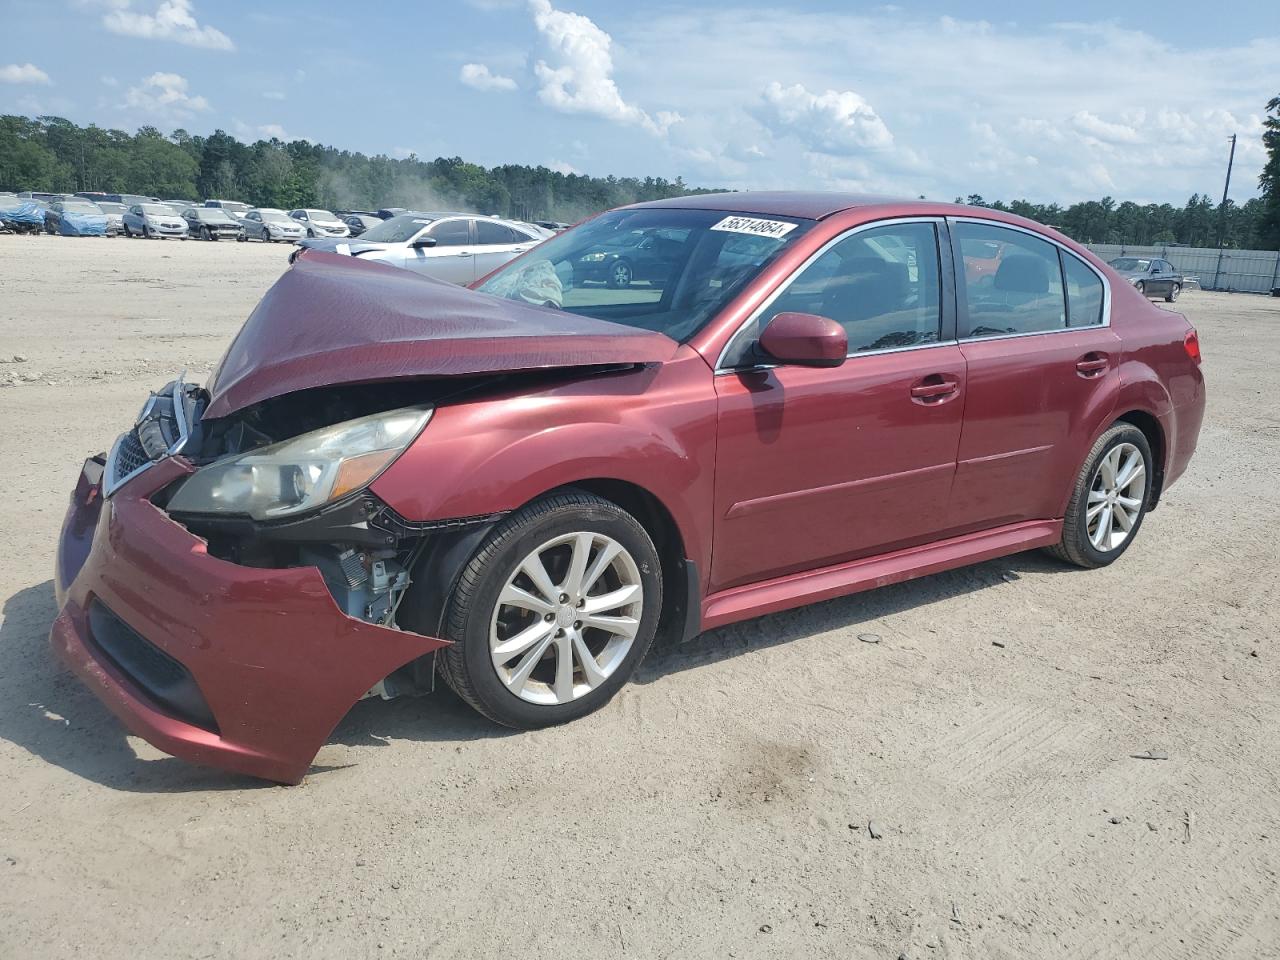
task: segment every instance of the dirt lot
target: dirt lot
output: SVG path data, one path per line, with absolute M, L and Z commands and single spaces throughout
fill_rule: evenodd
M 360 703 L 338 729 L 302 787 L 278 788 L 191 767 L 126 736 L 104 707 L 51 664 L 44 642 L 55 610 L 49 573 L 64 503 L 84 455 L 101 450 L 135 414 L 146 393 L 184 367 L 200 379 L 286 260 L 282 246 L 0 237 L 0 360 L 0 409 L 0 457 L 10 482 L 0 506 L 0 957 L 619 957 L 1200 958 L 1280 956 L 1280 486 L 1280 300 L 1191 292 L 1179 305 L 1201 329 L 1211 401 L 1198 455 L 1121 562 L 1103 572 L 1072 571 L 1033 553 L 711 632 L 688 644 L 654 650 L 637 681 L 600 714 L 564 728 L 523 735 L 496 729 L 442 690 L 423 700 Z M 1131 758 L 1146 749 L 1168 751 L 1167 762 Z

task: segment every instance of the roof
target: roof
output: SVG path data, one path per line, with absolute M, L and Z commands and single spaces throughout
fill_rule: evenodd
M 856 207 L 888 205 L 899 206 L 922 202 L 890 197 L 836 192 L 800 191 L 747 191 L 713 194 L 693 195 L 648 202 L 634 205 L 640 207 L 702 209 L 819 219 Z

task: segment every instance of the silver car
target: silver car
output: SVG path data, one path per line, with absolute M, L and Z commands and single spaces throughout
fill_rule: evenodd
M 348 237 L 350 233 L 349 227 L 330 211 L 321 209 L 304 209 L 291 210 L 289 216 L 295 219 L 303 226 L 307 237 L 314 238 L 337 237 Z
M 453 212 L 404 213 L 374 226 L 354 240 L 303 240 L 291 260 L 304 249 L 322 250 L 381 262 L 459 284 L 469 284 L 530 249 L 543 239 L 532 231 L 514 222 Z
M 125 236 L 151 238 L 175 237 L 186 240 L 189 228 L 178 212 L 168 205 L 156 202 L 131 205 L 123 215 L 123 229 Z
M 123 232 L 123 217 L 127 209 L 124 204 L 108 201 L 98 201 L 97 205 L 108 218 L 108 233 L 119 234 Z
M 256 208 L 248 211 L 241 221 L 248 238 L 268 242 L 296 242 L 305 238 L 305 231 L 301 224 L 281 210 L 270 208 Z

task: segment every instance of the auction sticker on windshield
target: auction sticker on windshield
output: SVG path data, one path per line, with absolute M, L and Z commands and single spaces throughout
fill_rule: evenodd
M 796 223 L 739 216 L 729 216 L 709 228 L 713 230 L 741 233 L 773 238 L 781 238 L 796 227 Z

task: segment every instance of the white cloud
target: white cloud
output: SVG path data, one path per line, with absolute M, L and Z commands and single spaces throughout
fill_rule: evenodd
M 583 175 L 581 170 L 566 162 L 557 160 L 550 163 L 548 166 L 552 171 L 566 175 Z
M 0 66 L 0 82 L 15 84 L 30 84 L 51 85 L 51 80 L 47 73 L 29 62 L 22 64 L 11 64 Z
M 492 73 L 487 65 L 476 63 L 467 63 L 461 68 L 459 78 L 462 83 L 477 90 L 486 91 L 511 91 L 517 89 L 517 84 L 515 80 L 509 77 Z
M 210 105 L 204 96 L 193 96 L 188 93 L 188 81 L 178 74 L 157 72 L 142 81 L 140 85 L 128 88 L 123 106 L 148 113 L 174 117 L 182 117 L 208 110 Z
M 543 103 L 561 112 L 593 115 L 621 124 L 636 125 L 656 135 L 665 135 L 669 128 L 684 119 L 675 111 L 660 111 L 652 116 L 638 106 L 624 100 L 613 78 L 612 37 L 588 18 L 579 14 L 555 9 L 548 0 L 528 0 L 534 23 L 549 54 L 549 61 L 541 59 L 534 64 L 534 72 L 539 84 L 538 96 Z
M 110 8 L 103 14 L 102 25 L 112 33 L 149 39 L 172 40 L 186 45 L 217 50 L 234 50 L 234 44 L 227 35 L 212 26 L 202 25 L 195 19 L 193 0 L 161 0 L 152 13 L 139 12 L 133 8 L 132 0 L 99 0 Z
M 1043 25 L 1038 14 L 1010 22 L 979 22 L 929 16 L 907 9 L 814 12 L 731 1 L 714 9 L 666 6 L 620 12 L 606 24 L 618 43 L 616 78 L 625 90 L 639 83 L 654 102 L 678 103 L 686 121 L 670 134 L 669 170 L 730 187 L 834 187 L 858 183 L 868 190 L 949 199 L 961 193 L 1068 203 L 1110 191 L 1120 200 L 1183 202 L 1192 192 L 1220 191 L 1230 133 L 1240 134 L 1232 196 L 1241 199 L 1256 194 L 1257 177 L 1266 158 L 1260 143 L 1260 115 L 1273 90 L 1277 28 L 1254 25 L 1238 39 L 1216 47 L 1198 36 L 1172 34 L 1166 39 L 1109 23 Z M 763 147 L 768 156 L 744 163 L 750 143 Z M 781 85 L 762 98 L 760 89 L 774 79 Z M 795 163 L 797 143 L 811 156 Z M 850 153 L 863 161 L 860 169 L 847 162 Z M 842 163 L 819 162 L 823 152 Z
M 893 137 L 881 118 L 867 101 L 856 92 L 828 90 L 816 95 L 799 83 L 786 87 L 775 81 L 768 84 L 762 95 L 762 102 L 755 111 L 756 118 L 774 132 L 790 133 L 816 152 L 836 154 L 858 149 L 883 150 L 893 146 Z

